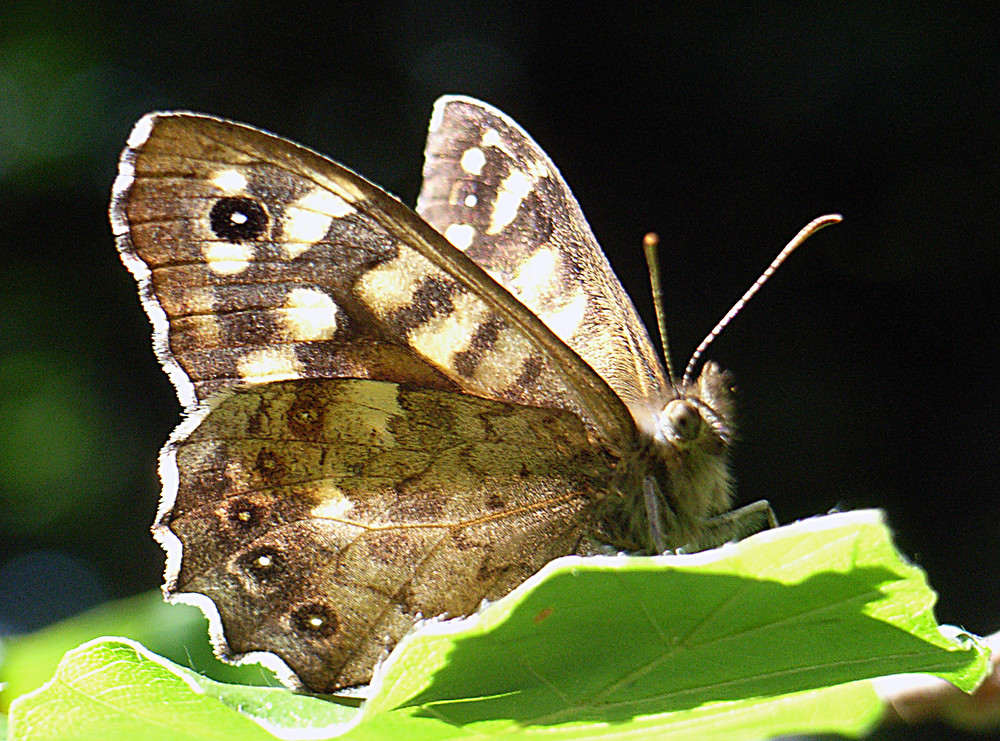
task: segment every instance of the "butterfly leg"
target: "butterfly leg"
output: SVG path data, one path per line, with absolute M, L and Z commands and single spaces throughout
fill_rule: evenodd
M 706 520 L 701 534 L 695 543 L 690 544 L 683 549 L 686 552 L 695 552 L 717 547 L 727 542 L 739 540 L 762 531 L 776 527 L 778 523 L 770 504 L 765 500 L 759 500 L 743 507 L 720 514 Z
M 667 549 L 667 538 L 664 528 L 663 513 L 661 504 L 662 500 L 662 495 L 657 482 L 652 476 L 646 476 L 643 481 L 643 488 L 644 500 L 650 532 L 650 538 L 655 547 L 657 553 L 664 553 Z

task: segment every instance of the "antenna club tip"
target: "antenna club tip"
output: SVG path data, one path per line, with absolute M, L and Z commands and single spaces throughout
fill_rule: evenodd
M 838 213 L 830 213 L 816 218 L 812 223 L 816 225 L 816 228 L 820 228 L 829 225 L 839 223 L 843 221 L 843 216 Z
M 660 239 L 657 233 L 653 232 L 648 232 L 643 238 L 643 246 L 648 249 L 657 247 L 659 245 Z

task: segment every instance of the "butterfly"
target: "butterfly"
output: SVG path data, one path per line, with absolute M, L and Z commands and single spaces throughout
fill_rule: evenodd
M 593 551 L 597 544 L 640 553 L 700 547 L 767 526 L 771 516 L 766 501 L 730 513 L 733 484 L 728 458 L 734 434 L 733 380 L 713 362 L 679 380 L 665 371 L 648 334 L 562 177 L 544 151 L 508 116 L 479 101 L 449 95 L 434 105 L 416 213 L 351 170 L 313 151 L 250 126 L 192 113 L 150 113 L 137 123 L 122 155 L 110 215 L 121 257 L 138 282 L 143 305 L 153 325 L 155 353 L 176 388 L 185 417 L 160 454 L 163 496 L 152 532 L 168 554 L 164 590 L 168 600 L 195 603 L 208 615 L 213 643 L 223 659 L 265 661 L 293 686 L 321 694 L 370 681 L 375 664 L 420 617 L 464 615 L 505 594 L 556 556 Z

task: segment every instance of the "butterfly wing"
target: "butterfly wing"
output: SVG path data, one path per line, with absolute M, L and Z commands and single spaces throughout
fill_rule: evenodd
M 593 368 L 632 410 L 662 409 L 667 384 L 662 366 L 639 316 L 599 247 L 573 195 L 551 160 L 525 131 L 503 113 L 478 100 L 448 96 L 437 101 L 426 146 L 423 185 L 417 207 L 418 213 L 490 274 Z
M 122 159 L 111 216 L 122 256 L 139 281 L 146 309 L 155 324 L 157 353 L 176 384 L 183 404 L 190 405 L 232 385 L 309 377 L 370 377 L 412 358 L 432 383 L 503 401 L 559 408 L 577 414 L 601 442 L 620 451 L 632 444 L 634 429 L 627 410 L 605 382 L 543 323 L 466 256 L 400 202 L 351 171 L 317 153 L 251 127 L 195 114 L 150 114 L 137 124 Z
M 168 570 L 167 592 L 203 608 L 212 619 L 213 641 L 223 656 L 238 657 L 265 650 L 279 657 L 309 690 L 323 693 L 369 681 L 373 666 L 421 616 L 469 614 L 485 599 L 498 599 L 554 558 L 573 552 L 587 527 L 596 493 L 609 474 L 606 462 L 590 447 L 586 430 L 576 416 L 560 410 L 518 406 L 459 393 L 366 379 L 297 379 L 241 388 L 225 395 L 163 454 L 167 469 L 176 473 L 176 491 L 165 487 L 165 504 L 156 533 L 168 547 L 167 527 L 184 546 Z M 283 667 L 257 655 L 260 660 L 281 672 Z
M 551 558 L 573 551 L 610 476 L 613 450 L 634 444 L 630 413 L 601 378 L 510 294 L 409 209 L 355 174 L 320 155 L 250 127 L 192 114 L 152 114 L 139 122 L 122 157 L 112 205 L 112 223 L 123 259 L 139 281 L 144 305 L 154 325 L 156 350 L 189 414 L 160 456 L 164 491 L 154 533 L 168 552 L 165 592 L 173 599 L 199 604 L 209 617 L 217 650 L 228 658 L 273 653 L 311 690 L 323 692 L 369 680 L 374 661 L 408 629 L 417 615 L 460 614 L 505 593 Z

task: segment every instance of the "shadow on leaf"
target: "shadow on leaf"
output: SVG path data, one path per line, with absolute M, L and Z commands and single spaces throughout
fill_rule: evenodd
M 657 569 L 657 573 L 609 570 L 611 578 L 594 580 L 588 601 L 566 600 L 566 593 L 580 586 L 571 574 L 542 583 L 490 634 L 460 638 L 429 686 L 402 705 L 418 716 L 434 717 L 456 725 L 501 719 L 538 726 L 575 722 L 625 722 L 638 716 L 688 710 L 706 703 L 781 695 L 892 673 L 931 671 L 952 664 L 955 654 L 874 616 L 884 596 L 882 587 L 900 576 L 887 568 L 871 567 L 844 573 L 823 573 L 793 585 L 736 576 Z M 929 608 L 905 619 L 933 625 Z

